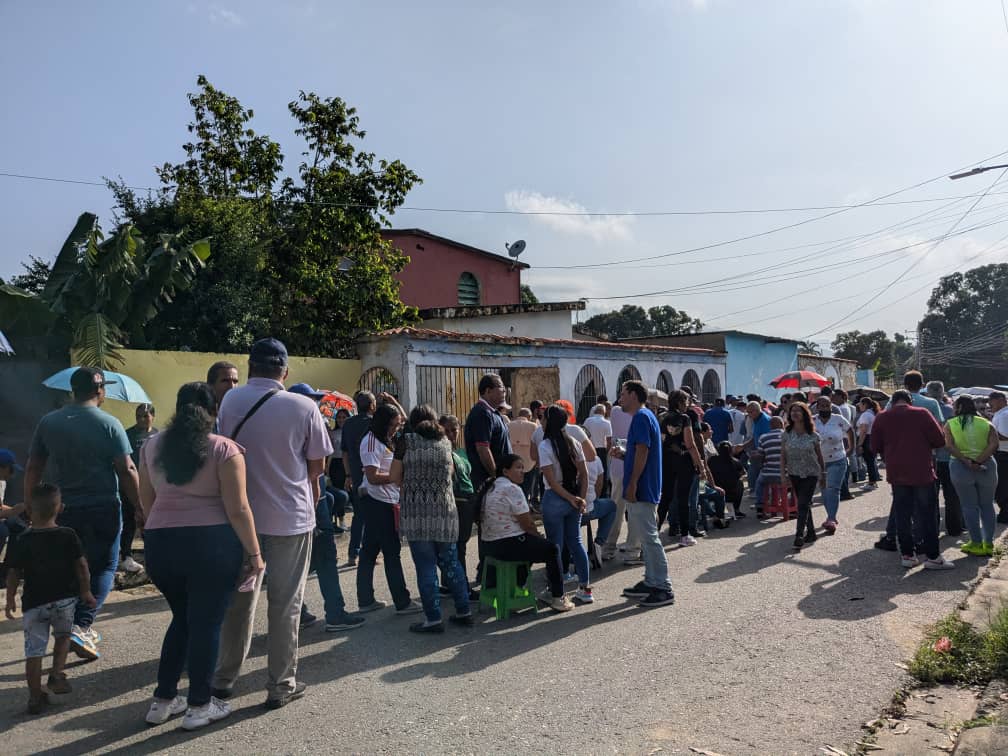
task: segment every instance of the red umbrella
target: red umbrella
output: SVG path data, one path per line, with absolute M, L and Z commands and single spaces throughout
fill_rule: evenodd
M 347 395 L 337 391 L 330 391 L 323 394 L 318 401 L 320 410 L 330 427 L 335 427 L 335 416 L 338 410 L 344 409 L 353 414 L 356 412 L 356 405 L 352 398 Z
M 813 371 L 803 370 L 786 372 L 772 380 L 769 385 L 775 388 L 782 389 L 790 388 L 819 387 L 819 388 L 830 385 L 831 381 L 825 377 Z

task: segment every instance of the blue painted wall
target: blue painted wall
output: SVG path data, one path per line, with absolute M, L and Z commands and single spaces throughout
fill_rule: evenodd
M 725 346 L 727 354 L 726 376 L 727 380 L 726 392 L 737 396 L 752 393 L 765 397 L 776 396 L 778 392 L 768 385 L 770 381 L 785 372 L 797 369 L 798 344 L 794 342 L 768 342 L 761 337 L 730 333 L 725 335 Z

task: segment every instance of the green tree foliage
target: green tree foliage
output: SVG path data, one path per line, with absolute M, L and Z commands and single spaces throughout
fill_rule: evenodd
M 306 145 L 295 177 L 282 178 L 284 156 L 278 143 L 250 128 L 255 113 L 199 76 L 198 92 L 188 95 L 195 116 L 188 126 L 192 139 L 183 146 L 187 158 L 179 164 L 166 163 L 157 170 L 163 187 L 155 196 L 139 197 L 120 182 L 110 182 L 119 213 L 143 231 L 186 231 L 212 237 L 215 251 L 205 275 L 146 329 L 150 346 L 208 351 L 243 351 L 257 338 L 267 334 L 283 339 L 292 353 L 332 356 L 351 353 L 353 338 L 361 332 L 399 326 L 416 320 L 415 310 L 400 303 L 395 276 L 408 260 L 380 236 L 380 231 L 420 178 L 398 161 L 381 160 L 358 147 L 365 136 L 355 110 L 341 100 L 304 92 L 287 106 L 295 124 L 294 132 Z M 353 261 L 351 269 L 340 273 L 337 265 L 343 257 Z
M 204 239 L 183 246 L 180 235 L 162 234 L 154 244 L 147 244 L 134 226 L 122 225 L 106 240 L 93 213 L 83 213 L 64 243 L 41 290 L 31 292 L 13 285 L 0 285 L 0 318 L 15 333 L 29 335 L 62 334 L 76 352 L 79 364 L 111 369 L 123 361 L 119 351 L 123 346 L 133 346 L 142 339 L 143 327 L 175 296 L 189 287 L 210 254 L 210 244 Z
M 933 290 L 927 304 L 929 310 L 918 325 L 922 347 L 922 365 L 928 377 L 942 380 L 949 386 L 994 385 L 1008 382 L 1008 264 L 1000 263 L 982 266 L 943 277 Z
M 43 290 L 51 272 L 51 265 L 44 260 L 29 254 L 29 261 L 21 263 L 24 272 L 11 278 L 11 284 L 25 291 L 35 294 L 40 294 Z
M 884 331 L 880 330 L 864 333 L 856 330 L 848 332 L 838 333 L 830 346 L 836 357 L 855 360 L 861 367 L 875 369 L 877 377 L 884 380 L 898 379 L 904 371 L 904 366 L 913 354 L 913 348 L 902 334 L 896 333 L 891 340 Z
M 667 305 L 652 307 L 646 310 L 640 306 L 624 305 L 621 309 L 593 316 L 584 322 L 583 330 L 596 335 L 613 339 L 620 339 L 653 336 L 689 334 L 699 332 L 703 326 L 702 321 L 690 317 L 686 312 L 678 310 Z
M 812 355 L 821 356 L 822 352 L 818 343 L 814 341 L 806 341 L 799 341 L 799 351 L 804 354 L 808 354 Z
M 520 287 L 521 304 L 526 305 L 539 304 L 539 300 L 529 285 L 521 284 Z

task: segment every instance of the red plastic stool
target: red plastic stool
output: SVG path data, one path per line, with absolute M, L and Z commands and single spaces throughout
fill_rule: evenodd
M 796 498 L 793 491 L 781 484 L 770 484 L 765 490 L 763 509 L 763 514 L 768 516 L 772 514 L 780 514 L 785 522 L 792 516 L 796 516 L 798 511 Z

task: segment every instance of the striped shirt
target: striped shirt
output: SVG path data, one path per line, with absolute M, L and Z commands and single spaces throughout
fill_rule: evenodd
M 765 455 L 765 459 L 760 472 L 769 476 L 780 476 L 781 468 L 781 451 L 783 431 L 779 429 L 773 429 L 763 434 L 760 438 L 758 445 Z

